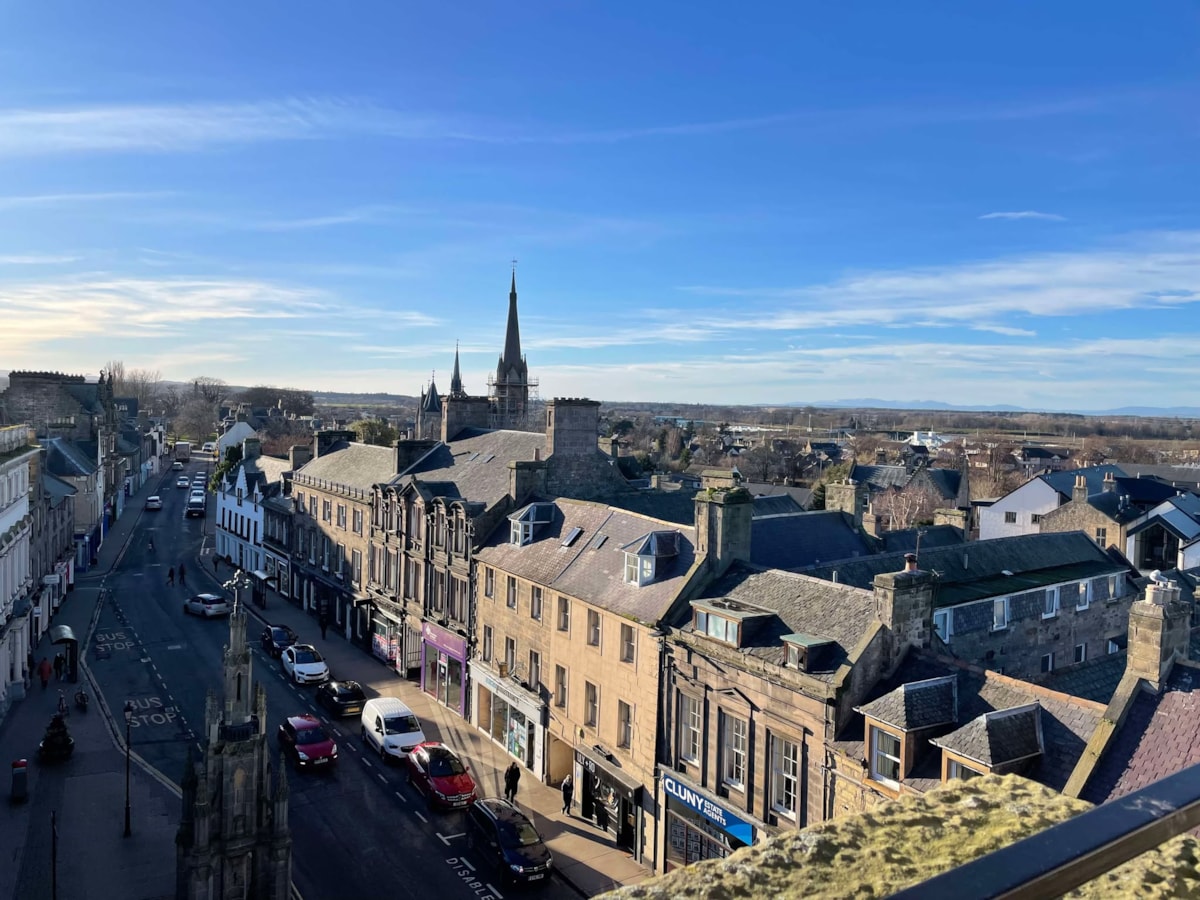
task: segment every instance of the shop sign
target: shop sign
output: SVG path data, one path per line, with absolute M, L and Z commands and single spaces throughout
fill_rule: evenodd
M 433 646 L 442 652 L 457 659 L 462 660 L 466 659 L 466 638 L 451 633 L 429 622 L 422 622 L 422 634 L 424 642 Z
M 754 827 L 743 819 L 669 775 L 663 775 L 662 780 L 664 792 L 678 800 L 686 806 L 694 810 L 727 833 L 748 846 L 754 842 Z

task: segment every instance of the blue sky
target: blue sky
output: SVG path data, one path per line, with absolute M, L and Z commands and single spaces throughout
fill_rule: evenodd
M 0 367 L 95 373 L 110 358 L 181 380 L 204 374 L 236 383 L 416 394 L 434 372 L 444 390 L 459 341 L 467 390 L 482 393 L 502 346 L 511 258 L 516 258 L 523 345 L 544 397 L 739 403 L 821 402 L 860 397 L 1073 409 L 1194 404 L 1200 357 L 1200 196 L 1196 51 L 1200 12 L 1185 2 L 765 4 L 574 2 L 504 4 L 235 2 L 6 3 L 0 15 Z

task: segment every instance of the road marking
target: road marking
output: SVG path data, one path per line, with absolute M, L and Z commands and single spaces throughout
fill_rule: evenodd
M 499 891 L 492 885 L 489 883 L 485 883 L 485 885 L 494 895 L 499 900 L 503 900 L 503 894 Z
M 450 846 L 450 840 L 465 836 L 465 832 L 461 833 L 448 835 L 443 835 L 440 833 L 436 833 L 437 837 L 442 840 L 445 845 Z
M 146 573 L 142 573 L 138 572 L 140 573 L 132 573 L 134 578 L 135 577 L 144 577 Z
M 428 823 L 428 820 L 420 811 L 414 810 L 414 813 L 424 822 Z
M 459 858 L 459 862 L 463 865 L 468 868 L 472 871 L 476 871 L 476 867 L 472 864 L 465 858 Z
M 395 796 L 403 802 L 408 803 L 406 796 L 405 798 L 402 793 L 398 791 L 395 791 Z
M 183 644 L 173 644 L 166 647 L 167 650 L 178 650 L 183 649 Z
M 376 773 L 378 778 L 384 783 L 387 784 L 387 778 L 381 773 Z

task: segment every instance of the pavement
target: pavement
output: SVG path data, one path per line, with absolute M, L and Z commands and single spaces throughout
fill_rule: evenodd
M 173 781 L 141 760 L 134 747 L 127 758 L 121 712 L 109 709 L 89 672 L 82 652 L 78 683 L 54 681 L 43 691 L 36 676 L 27 697 L 15 703 L 0 723 L 0 765 L 27 759 L 27 799 L 0 801 L 0 897 L 27 900 L 164 900 L 175 897 L 175 835 L 182 812 L 179 789 Z M 423 693 L 419 687 L 331 630 L 325 640 L 314 617 L 270 591 L 265 611 L 249 605 L 246 610 L 263 623 L 287 625 L 323 651 L 336 677 L 360 681 L 368 696 L 384 695 L 401 697 L 420 718 L 428 737 L 452 745 L 465 757 L 486 795 L 502 795 L 502 774 L 513 759 L 484 733 Z M 561 813 L 561 794 L 525 770 L 517 798 L 553 852 L 558 873 L 580 894 L 587 897 L 647 879 L 652 873 L 587 820 Z M 160 488 L 160 479 L 151 479 L 128 503 L 126 514 L 113 525 L 98 553 L 98 564 L 80 578 L 51 620 L 53 625 L 69 625 L 84 648 L 98 616 L 108 575 L 119 562 L 142 508 L 142 499 Z M 93 700 L 85 713 L 72 707 L 67 722 L 76 747 L 69 761 L 53 764 L 37 762 L 37 747 L 56 708 L 60 688 L 69 702 L 82 685 Z M 219 587 L 233 573 L 225 562 L 214 575 L 210 545 L 190 573 L 196 587 Z M 50 645 L 48 632 L 35 651 L 35 659 L 52 658 L 60 648 Z M 127 760 L 131 835 L 124 836 Z
M 418 682 L 403 678 L 377 658 L 345 639 L 333 625 L 323 640 L 316 617 L 268 589 L 266 610 L 248 603 L 245 610 L 262 624 L 289 625 L 302 641 L 321 650 L 335 679 L 359 681 L 368 697 L 393 696 L 402 699 L 418 717 L 428 740 L 439 740 L 455 748 L 467 762 L 485 796 L 503 796 L 503 772 L 515 759 L 483 732 L 421 690 Z M 529 816 L 553 854 L 555 867 L 561 877 L 584 897 L 591 897 L 622 886 L 635 884 L 653 875 L 650 870 L 634 860 L 629 852 L 617 847 L 607 832 L 602 832 L 586 818 L 561 813 L 562 799 L 559 789 L 542 783 L 529 769 L 523 769 L 516 803 Z M 189 582 L 199 585 L 204 577 L 204 589 L 219 588 L 235 571 L 223 560 L 215 573 L 212 554 L 205 554 L 189 570 Z

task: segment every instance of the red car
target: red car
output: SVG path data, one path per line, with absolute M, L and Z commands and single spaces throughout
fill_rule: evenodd
M 444 809 L 455 809 L 469 807 L 477 797 L 477 787 L 472 777 L 458 755 L 449 747 L 439 742 L 424 742 L 419 744 L 407 755 L 405 763 L 409 782 L 424 796 L 432 807 Z
M 316 717 L 310 714 L 301 714 L 287 719 L 279 726 L 278 737 L 279 744 L 283 754 L 291 757 L 299 768 L 327 768 L 337 762 L 338 750 L 336 743 Z

